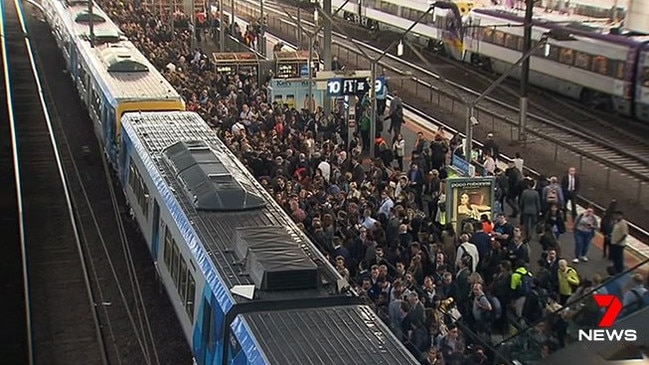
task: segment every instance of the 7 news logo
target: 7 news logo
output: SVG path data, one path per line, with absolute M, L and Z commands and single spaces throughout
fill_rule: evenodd
M 598 325 L 598 329 L 579 330 L 578 335 L 579 341 L 592 341 L 596 342 L 617 341 L 633 342 L 638 340 L 636 330 L 630 329 L 610 329 L 614 324 L 616 320 L 623 308 L 623 306 L 619 299 L 614 295 L 606 294 L 594 294 L 593 296 L 595 301 L 600 308 L 606 308 L 603 316 Z

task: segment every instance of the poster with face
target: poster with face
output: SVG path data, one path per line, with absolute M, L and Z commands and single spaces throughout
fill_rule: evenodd
M 447 221 L 453 224 L 457 232 L 461 232 L 464 223 L 473 219 L 480 220 L 481 215 L 485 215 L 492 220 L 492 210 L 494 199 L 495 177 L 476 177 L 474 178 L 452 178 L 447 180 Z

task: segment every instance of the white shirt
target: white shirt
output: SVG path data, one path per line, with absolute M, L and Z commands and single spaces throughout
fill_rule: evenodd
M 394 203 L 391 198 L 386 198 L 382 203 L 379 209 L 379 214 L 385 214 L 387 218 L 388 216 L 389 218 L 390 211 L 392 207 L 393 209 Z
M 471 256 L 472 260 L 472 271 L 475 272 L 479 262 L 479 254 L 476 246 L 470 242 L 466 242 L 457 247 L 456 258 L 455 263 L 456 267 L 458 267 L 465 252 Z
M 374 224 L 378 221 L 371 217 L 365 217 L 363 221 L 362 226 L 369 230 L 373 230 L 374 228 Z
M 487 157 L 484 163 L 484 167 L 487 173 L 491 174 L 492 175 L 494 174 L 496 166 L 495 162 L 493 158 L 489 156 L 490 157 Z
M 233 134 L 238 134 L 240 131 L 245 130 L 245 126 L 240 122 L 238 120 L 231 128 L 232 135 Z
M 329 182 L 331 175 L 331 167 L 329 163 L 325 161 L 322 161 L 318 164 L 317 168 L 321 171 L 325 181 Z
M 515 158 L 513 161 L 514 164 L 517 169 L 522 173 L 523 173 L 524 164 L 524 160 L 521 158 Z
M 574 189 L 575 183 L 575 179 L 573 175 L 568 175 L 568 191 L 573 191 Z

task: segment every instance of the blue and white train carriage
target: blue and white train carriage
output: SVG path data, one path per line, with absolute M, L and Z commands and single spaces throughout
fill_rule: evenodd
M 86 40 L 90 40 L 90 21 L 91 17 L 88 11 L 88 2 L 85 0 L 43 0 L 41 4 L 46 19 L 50 25 L 58 46 L 61 50 L 69 70 L 75 69 L 77 64 L 77 39 L 80 38 Z M 93 32 L 96 44 L 111 43 L 116 43 L 127 39 L 122 34 L 118 26 L 98 7 L 93 7 Z
M 124 113 L 145 111 L 177 111 L 185 109 L 185 104 L 180 95 L 163 76 L 137 49 L 132 43 L 123 39 L 118 28 L 99 7 L 95 6 L 92 17 L 94 21 L 93 42 L 91 43 L 89 28 L 90 15 L 87 11 L 87 2 L 68 2 L 57 0 L 44 0 L 43 5 L 46 17 L 52 28 L 59 47 L 62 51 L 70 74 L 82 100 L 87 107 L 98 137 L 105 149 L 112 163 L 116 165 L 116 161 L 121 119 Z
M 416 360 L 367 306 L 359 305 L 356 298 L 339 290 L 344 284 L 341 277 L 290 218 L 218 138 L 198 114 L 191 112 L 158 112 L 154 113 L 130 113 L 123 116 L 119 162 L 119 174 L 126 195 L 198 364 L 204 365 L 229 364 L 418 364 Z

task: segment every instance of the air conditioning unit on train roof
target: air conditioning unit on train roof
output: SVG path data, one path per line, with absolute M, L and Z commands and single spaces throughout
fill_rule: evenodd
M 147 65 L 140 62 L 133 57 L 133 51 L 127 47 L 119 45 L 110 45 L 99 52 L 107 68 L 108 72 L 148 72 L 149 68 Z
M 69 7 L 80 5 L 86 5 L 88 4 L 88 0 L 66 0 L 65 3 L 65 4 Z
M 75 17 L 75 21 L 76 23 L 85 24 L 89 23 L 91 19 L 92 19 L 94 23 L 102 23 L 106 22 L 106 19 L 101 15 L 96 13 L 92 13 L 92 16 L 90 12 L 86 10 L 81 10 L 83 11 L 78 12 Z

